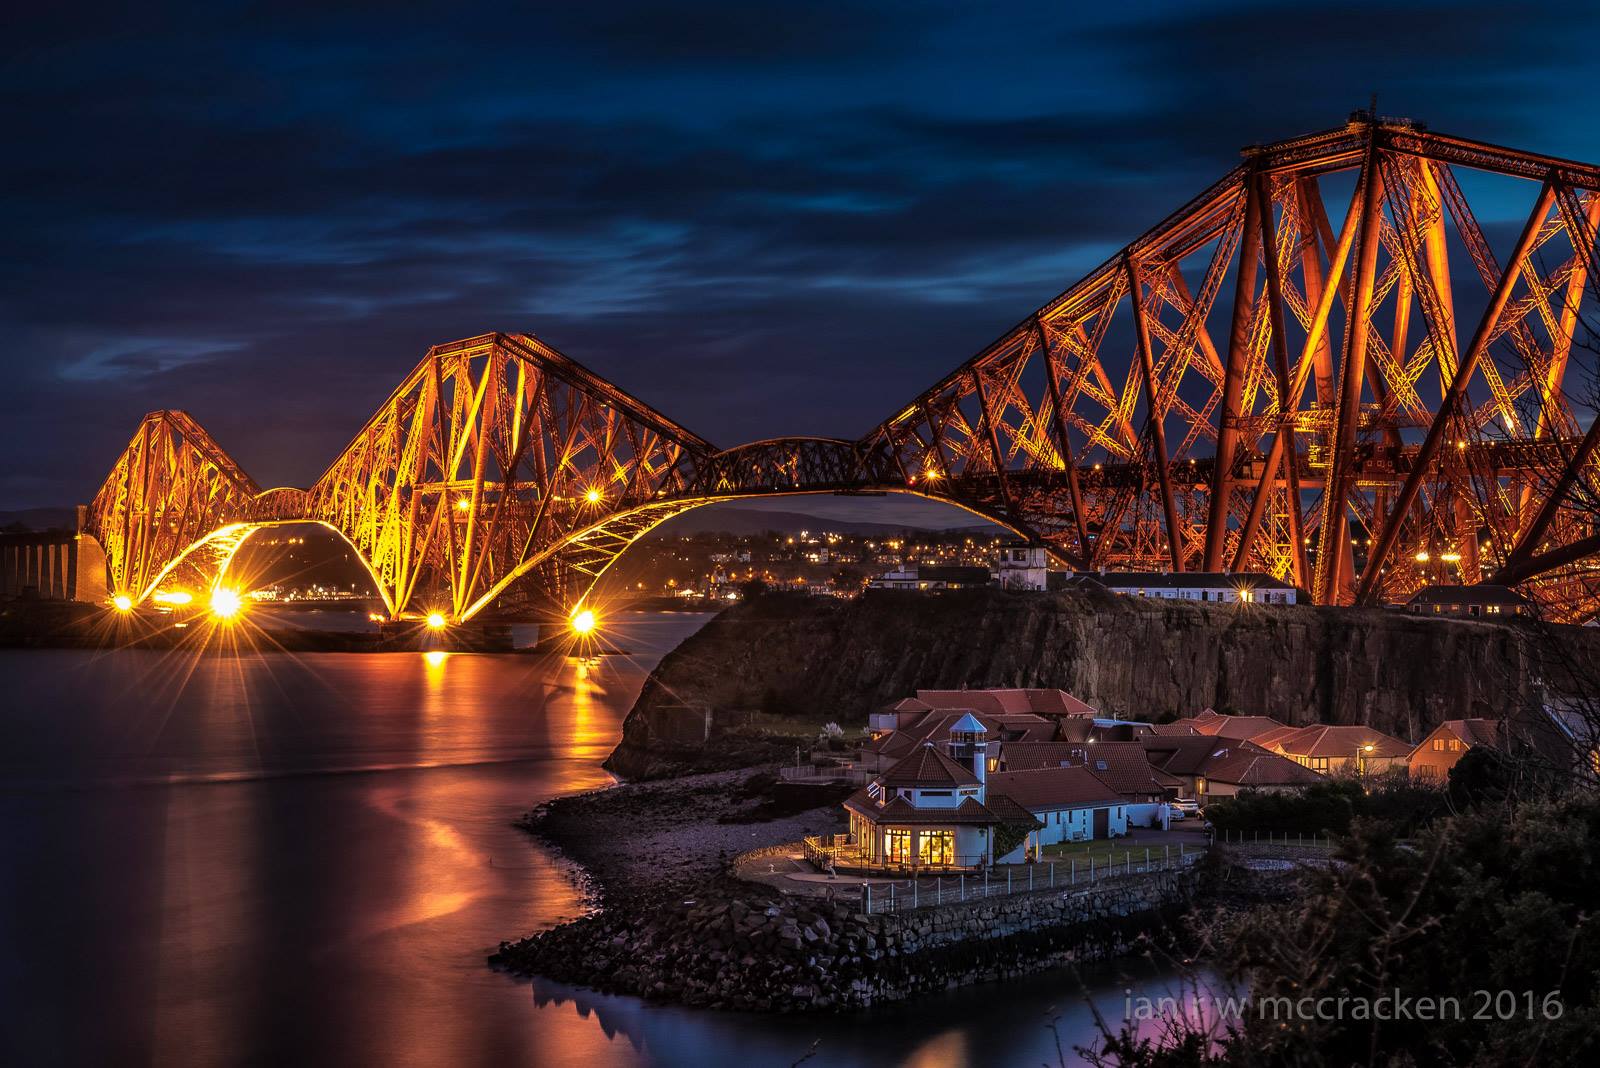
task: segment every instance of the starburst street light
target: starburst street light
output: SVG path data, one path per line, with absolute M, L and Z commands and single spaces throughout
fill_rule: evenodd
M 210 601 L 210 608 L 213 615 L 220 619 L 226 620 L 232 618 L 238 614 L 241 608 L 241 601 L 237 591 L 219 586 L 212 593 Z
M 584 498 L 586 502 L 592 505 L 600 503 L 603 499 L 603 496 L 597 488 L 589 488 L 585 493 Z
M 112 600 L 113 607 L 119 612 L 128 612 L 133 608 L 134 603 L 131 597 L 126 594 L 117 594 Z
M 432 612 L 426 618 L 426 623 L 429 628 L 435 630 L 441 630 L 446 626 L 448 621 L 442 613 L 438 612 Z
M 587 635 L 594 630 L 597 622 L 594 612 L 585 608 L 575 613 L 570 620 L 570 625 L 574 632 L 580 635 Z

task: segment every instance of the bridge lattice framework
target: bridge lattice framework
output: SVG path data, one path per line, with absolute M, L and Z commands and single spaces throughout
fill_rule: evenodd
M 625 548 L 658 523 L 708 502 L 771 494 L 904 492 L 947 501 L 1042 542 L 1074 568 L 1265 571 L 1302 585 L 1322 604 L 1399 598 L 1438 577 L 1518 584 L 1559 619 L 1588 619 L 1600 606 L 1599 548 L 1593 331 L 1600 302 L 1600 168 L 1433 133 L 1416 123 L 1359 115 L 1338 129 L 1246 150 L 1239 166 L 856 440 L 783 437 L 722 450 L 529 334 L 490 334 L 432 348 L 310 488 L 262 488 L 186 413 L 148 414 L 93 500 L 86 528 L 106 549 L 110 588 L 139 601 L 167 587 L 219 582 L 240 542 L 264 525 L 316 521 L 340 533 L 364 562 L 391 613 L 470 619 L 515 590 L 539 589 L 574 604 Z M 1521 213 L 1512 238 L 1494 242 L 1473 201 Z

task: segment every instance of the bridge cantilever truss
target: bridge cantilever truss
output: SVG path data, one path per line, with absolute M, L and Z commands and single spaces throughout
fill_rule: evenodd
M 148 415 L 94 501 L 87 529 L 105 545 L 112 589 L 139 600 L 167 583 L 214 579 L 241 538 L 264 524 L 314 520 L 341 533 L 365 562 L 392 612 L 471 618 L 524 578 L 567 592 L 587 584 L 648 528 L 693 506 L 739 496 L 893 490 L 947 500 L 1043 541 L 1075 567 L 1264 570 L 1299 583 L 1325 604 L 1401 597 L 1429 580 L 1517 582 L 1562 618 L 1587 618 L 1600 606 L 1595 449 L 1600 432 L 1591 402 L 1594 315 L 1600 302 L 1600 168 L 1435 134 L 1417 125 L 1360 115 L 1340 129 L 1246 151 L 1240 166 L 856 441 L 787 437 L 722 451 L 528 335 L 488 335 L 433 349 L 311 488 L 262 490 L 184 413 Z M 1515 237 L 1493 242 L 1471 203 L 1521 213 Z

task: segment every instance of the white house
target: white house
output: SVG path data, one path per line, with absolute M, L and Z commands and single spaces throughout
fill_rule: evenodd
M 990 776 L 991 789 L 1002 793 L 1034 816 L 1044 825 L 1028 837 L 1027 851 L 1062 842 L 1119 837 L 1128 833 L 1127 804 L 1118 793 L 1086 767 L 1079 765 L 1010 772 L 998 772 Z M 1021 859 L 1023 854 L 1001 858 L 1005 860 Z
M 1080 581 L 1096 583 L 1113 593 L 1154 598 L 1217 603 L 1244 603 L 1282 605 L 1297 604 L 1297 588 L 1272 576 L 1257 572 L 1101 572 L 1078 575 Z
M 1047 590 L 1048 578 L 1048 554 L 1044 545 L 1022 542 L 1003 543 L 997 550 L 995 574 L 1000 587 L 1011 590 L 1042 591 Z
M 988 738 L 984 725 L 969 713 L 951 723 L 943 749 L 928 739 L 844 802 L 850 825 L 848 849 L 834 853 L 838 867 L 942 869 L 975 868 L 993 863 L 997 830 L 1007 825 L 1032 831 L 1038 823 L 1007 798 L 990 799 L 986 787 Z

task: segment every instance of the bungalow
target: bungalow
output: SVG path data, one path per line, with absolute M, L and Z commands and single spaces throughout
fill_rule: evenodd
M 1271 750 L 1289 758 L 1314 771 L 1325 774 L 1353 773 L 1362 776 L 1406 769 L 1413 747 L 1408 743 L 1365 726 L 1314 724 L 1271 736 L 1267 741 Z
M 1479 718 L 1445 721 L 1419 743 L 1408 759 L 1409 775 L 1415 781 L 1441 783 L 1448 779 L 1449 771 L 1470 748 L 1477 746 L 1504 748 L 1504 721 Z
M 1196 733 L 1239 740 L 1257 741 L 1260 736 L 1281 730 L 1286 726 L 1272 717 L 1265 716 L 1220 714 L 1208 708 L 1197 715 L 1178 719 L 1174 723 L 1191 727 Z
M 1231 796 L 1247 789 L 1281 792 L 1296 791 L 1321 780 L 1321 776 L 1282 756 L 1271 752 L 1254 743 L 1201 735 L 1151 735 L 1140 740 L 1154 769 L 1178 781 L 1180 796 L 1204 802 L 1209 797 Z
M 1265 573 L 1255 572 L 1099 572 L 1080 575 L 1084 583 L 1094 583 L 1115 594 L 1216 603 L 1242 603 L 1295 605 L 1300 591 L 1296 587 Z
M 1036 854 L 1039 847 L 1064 842 L 1125 836 L 1128 828 L 1127 804 L 1115 790 L 1086 767 L 1080 765 L 997 773 L 990 777 L 993 788 L 1001 792 L 1041 822 L 1042 826 L 1029 834 L 1026 842 L 1002 859 L 1009 861 Z
M 1486 583 L 1463 585 L 1436 584 L 1423 587 L 1404 606 L 1409 614 L 1460 617 L 1491 617 L 1528 615 L 1532 613 L 1532 602 L 1508 587 Z
M 1167 828 L 1169 815 L 1168 801 L 1177 795 L 1181 781 L 1157 771 L 1151 765 L 1143 745 L 1135 741 L 1099 741 L 1090 743 L 1048 742 L 1019 742 L 1007 747 L 999 764 L 1003 772 L 1019 772 L 1045 768 L 1084 767 L 1111 788 L 1123 802 L 1128 826 Z

